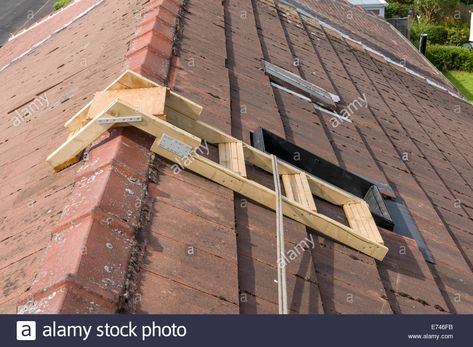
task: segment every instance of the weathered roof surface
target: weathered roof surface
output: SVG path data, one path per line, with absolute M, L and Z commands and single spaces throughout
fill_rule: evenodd
M 225 6 L 191 1 L 187 9 L 174 87 L 180 93 L 205 106 L 202 119 L 248 142 L 250 132 L 262 126 L 327 159 L 363 176 L 391 184 L 406 203 L 434 256 L 437 265 L 427 264 L 413 241 L 387 231 L 382 234 L 391 250 L 384 262 L 379 263 L 343 246 L 318 236 L 315 249 L 306 251 L 288 266 L 288 284 L 291 312 L 320 313 L 418 313 L 471 312 L 473 308 L 471 262 L 472 258 L 470 224 L 471 160 L 466 139 L 469 135 L 459 129 L 472 127 L 472 106 L 381 60 L 313 21 L 282 6 L 279 13 L 272 1 L 230 1 Z M 272 212 L 190 173 L 172 174 L 169 163 L 159 161 L 155 165 L 159 178 L 150 187 L 150 193 L 155 199 L 150 241 L 142 275 L 140 312 L 214 312 L 277 313 L 275 217 Z M 353 116 L 353 123 L 333 128 L 327 116 L 314 111 L 308 102 L 273 88 L 261 68 L 261 58 L 295 73 L 341 97 L 344 106 L 366 93 L 370 108 L 361 110 Z M 287 249 L 296 246 L 308 233 L 304 226 L 285 218 Z M 341 12 L 336 1 L 318 1 L 315 8 L 324 17 L 341 20 L 333 15 Z M 360 35 L 366 44 L 389 45 L 385 36 Z M 408 46 L 410 56 L 432 75 L 437 74 Z M 365 20 L 371 25 L 387 26 L 370 16 Z M 455 198 L 462 198 L 462 208 L 455 208 Z M 263 180 L 264 173 L 254 171 L 253 176 Z M 409 161 L 402 161 L 403 152 L 409 153 Z M 461 107 L 461 113 L 454 113 L 455 104 Z M 298 68 L 293 65 L 296 58 L 301 62 Z M 364 14 L 350 7 L 360 18 Z
M 134 18 L 133 11 L 138 8 L 139 1 L 106 1 L 99 5 L 95 9 L 13 63 L 0 73 L 0 91 L 1 95 L 0 176 L 1 183 L 0 204 L 0 312 L 15 312 L 18 298 L 31 286 L 36 275 L 52 232 L 67 204 L 67 199 L 73 189 L 77 167 L 73 167 L 58 174 L 54 173 L 45 163 L 46 156 L 68 136 L 62 124 L 90 100 L 98 89 L 103 89 L 125 69 L 127 46 L 139 20 Z M 97 1 L 84 1 L 80 6 L 74 5 L 64 11 L 61 18 L 55 16 L 54 23 L 48 21 L 35 29 L 37 42 L 32 42 L 28 32 L 9 43 L 0 50 L 0 61 L 12 61 L 22 53 L 16 52 L 18 46 L 29 49 L 32 45 L 43 40 L 43 35 L 48 36 L 57 29 L 56 23 L 61 19 L 61 28 L 71 20 L 67 17 L 75 17 L 89 7 L 98 3 Z
M 340 0 L 307 2 L 321 18 L 337 25 L 338 32 L 288 6 L 268 0 L 235 0 L 223 2 L 181 1 L 131 1 L 105 1 L 0 72 L 3 94 L 0 144 L 2 191 L 0 207 L 0 283 L 5 283 L 1 293 L 0 305 L 2 312 L 13 312 L 18 302 L 24 312 L 112 312 L 117 309 L 143 313 L 277 313 L 275 213 L 201 177 L 186 171 L 175 175 L 169 162 L 156 156 L 148 163 L 150 139 L 137 131 L 117 130 L 90 149 L 87 160 L 56 175 L 44 158 L 68 136 L 61 125 L 90 100 L 94 92 L 103 89 L 128 67 L 168 86 L 205 107 L 201 119 L 249 144 L 251 131 L 263 127 L 352 172 L 391 185 L 406 204 L 437 264 L 427 264 L 414 241 L 382 229 L 382 236 L 390 251 L 382 263 L 324 237 L 285 217 L 286 249 L 296 248 L 305 237 L 315 245 L 306 249 L 288 265 L 289 308 L 292 313 L 473 313 L 473 238 L 472 229 L 473 205 L 471 137 L 473 106 L 341 35 L 341 31 L 370 47 L 400 59 L 407 57 L 413 70 L 448 87 L 435 70 L 382 21 Z M 345 107 L 359 97 L 365 97 L 369 106 L 357 109 L 350 122 L 333 127 L 327 115 L 314 110 L 309 102 L 273 87 L 262 69 L 262 59 L 280 66 L 341 97 L 340 107 Z M 10 115 L 45 93 L 51 103 L 15 127 Z M 271 184 L 272 177 L 248 166 L 249 177 Z M 347 9 L 354 12 L 356 20 L 345 23 L 342 18 Z M 168 76 L 165 57 L 174 54 Z M 85 245 L 86 252 L 75 252 L 74 245 Z M 25 296 L 33 297 L 25 306 Z

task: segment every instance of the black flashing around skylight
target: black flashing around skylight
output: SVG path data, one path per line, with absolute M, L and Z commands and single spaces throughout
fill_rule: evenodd
M 252 142 L 253 146 L 265 152 L 270 153 L 291 164 L 348 192 L 365 200 L 368 204 L 374 220 L 379 227 L 392 231 L 398 234 L 415 240 L 426 261 L 435 265 L 434 260 L 422 236 L 404 203 L 394 193 L 391 187 L 387 184 L 361 177 L 341 168 L 310 152 L 262 128 L 258 128 L 252 135 Z M 384 198 L 380 191 L 387 192 L 390 198 Z
M 425 260 L 430 263 L 435 264 L 435 262 L 431 253 L 427 246 L 423 237 L 414 222 L 407 208 L 403 202 L 398 198 L 395 201 L 387 199 L 386 198 L 385 202 L 390 214 L 395 222 L 395 227 L 393 231 L 398 234 L 407 237 L 411 238 L 415 240 L 419 249 L 423 255 Z
M 372 185 L 367 192 L 362 198 L 368 203 L 370 210 L 377 225 L 385 229 L 392 231 L 395 226 L 393 222 L 390 214 L 385 204 L 385 201 L 382 196 L 379 189 L 376 185 Z
M 361 177 L 339 167 L 320 157 L 262 128 L 258 128 L 252 135 L 253 146 L 261 150 L 275 155 L 279 158 L 354 195 L 365 200 L 369 204 L 370 210 L 377 225 L 385 229 L 393 231 L 394 224 L 385 205 L 378 188 L 370 182 Z

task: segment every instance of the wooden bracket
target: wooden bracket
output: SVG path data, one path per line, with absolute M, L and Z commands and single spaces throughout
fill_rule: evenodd
M 173 126 L 168 132 L 180 138 L 185 132 L 167 122 L 165 113 L 166 103 L 173 105 L 179 105 L 174 107 L 190 115 L 192 119 L 196 119 L 203 109 L 194 103 L 180 96 L 132 71 L 126 71 L 115 81 L 103 91 L 96 93 L 94 99 L 90 102 L 68 121 L 64 125 L 70 131 L 67 141 L 47 158 L 55 170 L 59 171 L 79 161 L 81 152 L 101 135 L 112 127 L 129 126 L 134 126 L 157 137 L 163 136 L 163 128 Z M 118 121 L 114 123 L 103 122 L 110 117 L 141 117 L 144 121 L 137 123 L 125 123 Z M 190 134 L 185 134 L 193 136 L 192 146 L 200 146 L 200 139 Z
M 94 99 L 65 125 L 71 133 L 66 142 L 46 159 L 58 171 L 77 161 L 81 152 L 107 130 L 117 125 L 134 126 L 156 137 L 151 150 L 161 156 L 176 163 L 181 163 L 184 156 L 187 169 L 205 177 L 275 211 L 277 195 L 275 191 L 247 178 L 246 165 L 252 165 L 273 174 L 273 162 L 271 156 L 199 120 L 202 107 L 183 97 L 131 71 L 127 71 L 103 92 L 97 93 Z M 388 251 L 372 218 L 367 203 L 361 199 L 302 170 L 287 163 L 277 160 L 277 170 L 282 179 L 286 195 L 282 197 L 282 210 L 284 215 L 344 244 L 379 260 L 383 259 Z M 344 225 L 323 214 L 318 212 L 314 200 L 314 196 L 343 208 L 349 225 Z M 198 149 L 202 140 L 219 147 L 219 163 L 213 161 L 200 155 Z M 142 117 L 142 122 L 123 123 L 119 120 L 110 122 L 112 117 Z
M 131 71 L 127 71 L 102 92 L 96 93 L 93 100 L 90 102 L 66 123 L 65 127 L 72 133 L 76 132 L 84 126 L 90 121 L 106 107 L 110 105 L 113 101 L 119 98 L 124 102 L 132 106 L 139 111 L 165 119 L 165 115 L 164 111 L 167 89 L 154 83 Z
M 99 120 L 111 117 L 142 117 L 142 122 L 126 123 L 130 126 L 136 127 L 160 139 L 165 134 L 179 140 L 192 148 L 198 147 L 201 143 L 201 139 L 180 129 L 165 121 L 157 117 L 139 111 L 120 99 L 116 99 L 106 108 L 80 129 L 69 137 L 67 141 L 49 156 L 47 160 L 58 172 L 69 165 L 73 164 L 83 150 L 104 133 L 117 124 L 113 123 L 100 124 Z

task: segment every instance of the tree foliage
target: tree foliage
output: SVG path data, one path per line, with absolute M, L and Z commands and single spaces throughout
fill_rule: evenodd
M 415 0 L 414 4 L 416 12 L 427 22 L 431 22 L 442 17 L 444 18 L 450 15 L 455 8 L 458 4 L 460 0 Z

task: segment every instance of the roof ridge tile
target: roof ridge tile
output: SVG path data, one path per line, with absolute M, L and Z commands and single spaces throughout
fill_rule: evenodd
M 135 229 L 140 227 L 142 208 L 142 201 L 146 194 L 149 164 L 149 159 L 146 141 L 141 134 L 133 129 L 122 128 L 108 138 L 102 140 L 100 146 L 92 147 L 84 164 L 76 173 L 74 190 L 68 200 L 69 208 L 66 208 L 58 224 L 51 229 L 52 235 L 41 267 L 42 271 L 37 276 L 31 288 L 18 302 L 18 313 L 115 313 L 119 308 L 121 297 L 127 289 L 128 264 L 138 246 L 135 237 Z M 144 72 L 155 80 L 163 81 L 167 79 L 172 56 L 173 40 L 177 19 L 181 4 L 179 0 L 153 0 L 148 3 L 148 11 L 140 23 L 126 55 L 129 68 L 137 72 Z

